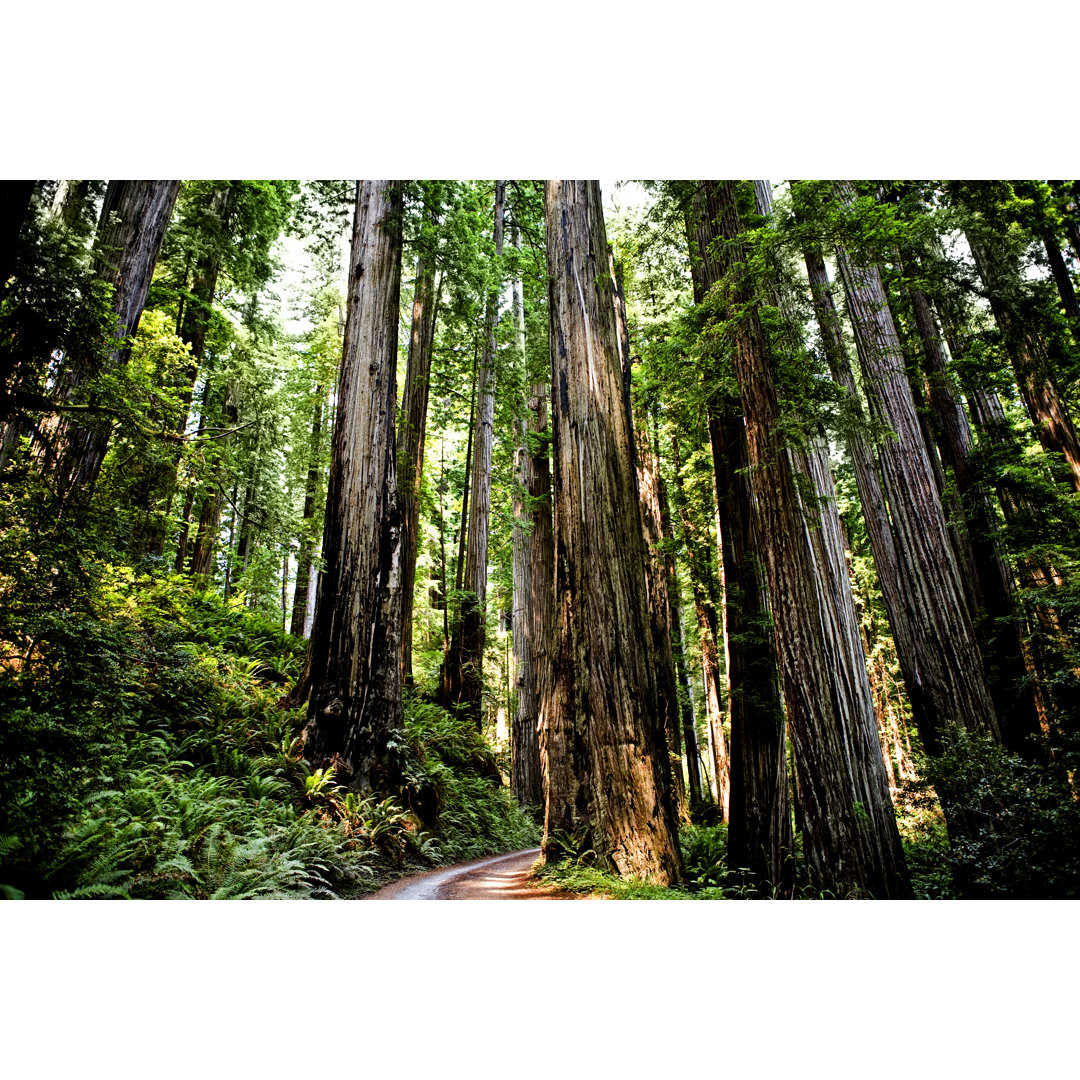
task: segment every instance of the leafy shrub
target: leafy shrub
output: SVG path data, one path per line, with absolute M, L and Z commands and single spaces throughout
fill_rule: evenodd
M 952 792 L 965 825 L 963 832 L 954 829 L 950 839 L 950 855 L 954 878 L 962 894 L 968 898 L 1063 899 L 1080 897 L 1080 807 L 1068 777 L 1074 756 L 1064 749 L 1054 767 L 1048 768 L 1008 753 L 986 736 L 956 730 L 949 751 L 930 762 L 928 774 L 938 790 Z

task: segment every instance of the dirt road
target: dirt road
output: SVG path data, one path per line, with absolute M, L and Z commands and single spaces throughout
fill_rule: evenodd
M 540 853 L 539 847 L 476 861 L 403 879 L 381 889 L 368 898 L 375 900 L 454 900 L 577 899 L 575 895 L 539 888 L 529 880 L 532 865 Z

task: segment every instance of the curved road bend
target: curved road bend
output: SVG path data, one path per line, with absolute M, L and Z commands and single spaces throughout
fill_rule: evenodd
M 577 898 L 538 889 L 529 881 L 532 865 L 540 853 L 539 847 L 489 858 L 485 858 L 442 870 L 438 870 L 400 880 L 379 890 L 368 898 L 375 900 L 501 899 L 552 899 Z

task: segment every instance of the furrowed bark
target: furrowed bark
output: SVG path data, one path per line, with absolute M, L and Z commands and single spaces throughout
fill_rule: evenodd
M 832 546 L 813 536 L 798 494 L 791 458 L 780 442 L 781 418 L 765 339 L 748 286 L 734 278 L 742 261 L 735 182 L 706 182 L 718 207 L 717 228 L 727 242 L 717 254 L 729 276 L 729 310 L 734 313 L 733 354 L 746 423 L 750 473 L 774 613 L 788 719 L 792 735 L 806 858 L 814 885 L 842 894 L 852 890 L 884 899 L 911 896 L 895 820 L 883 812 L 880 786 L 869 784 L 863 734 L 877 729 L 868 688 L 849 679 L 851 667 L 845 655 L 852 647 L 845 634 L 846 621 L 838 610 L 841 570 L 829 563 Z M 885 781 L 879 753 L 875 748 L 879 776 Z
M 130 337 L 136 332 L 163 237 L 174 207 L 180 181 L 111 181 L 107 191 L 95 247 L 95 259 L 99 276 L 114 287 L 113 308 L 116 318 L 116 344 L 106 364 L 107 370 L 114 370 L 126 364 L 130 353 Z M 65 450 L 58 472 L 58 488 L 63 494 L 83 498 L 88 497 L 96 482 L 111 434 L 111 423 L 93 427 L 65 425 Z
M 633 438 L 624 404 L 621 365 L 599 185 L 594 181 L 547 181 L 546 188 L 547 249 L 553 394 L 556 648 L 551 691 L 542 702 L 541 743 L 546 805 L 543 857 L 552 860 L 564 852 L 592 850 L 601 862 L 626 877 L 637 876 L 666 886 L 683 878 L 665 744 L 657 736 L 657 686 L 651 660 L 651 624 L 645 578 L 646 555 L 634 475 Z
M 435 258 L 435 232 L 438 223 L 439 193 L 436 185 L 427 185 L 425 194 L 420 246 L 417 262 L 411 328 L 402 405 L 402 422 L 398 434 L 399 487 L 402 510 L 403 545 L 403 603 L 402 666 L 405 683 L 412 684 L 412 649 L 414 596 L 419 534 L 419 504 L 422 482 L 425 437 L 430 385 L 430 375 L 436 323 Z
M 923 743 L 930 754 L 941 753 L 951 727 L 982 730 L 1000 739 L 1000 731 L 987 686 L 981 657 L 965 607 L 966 602 L 957 575 L 955 560 L 904 367 L 904 360 L 878 267 L 857 265 L 841 245 L 837 252 L 868 395 L 877 416 L 897 436 L 881 445 L 882 489 L 888 508 L 903 600 L 911 632 L 912 666 L 908 691 Z M 844 206 L 854 202 L 850 184 L 843 182 L 835 185 L 836 196 Z
M 511 732 L 511 788 L 519 805 L 541 809 L 543 804 L 543 788 L 538 731 L 540 670 L 548 659 L 551 617 L 552 535 L 550 495 L 550 471 L 547 458 L 547 388 L 543 382 L 533 384 L 524 416 L 515 421 L 516 482 L 514 488 L 513 568 L 513 637 L 517 697 Z M 515 277 L 512 289 L 519 361 L 525 365 L 524 309 L 521 280 Z M 516 226 L 513 235 L 514 247 L 521 247 Z
M 785 732 L 775 640 L 766 600 L 759 541 L 755 530 L 746 431 L 739 403 L 715 389 L 706 404 L 715 482 L 724 586 L 724 618 L 731 739 L 730 776 L 729 855 L 733 865 L 746 868 L 754 880 L 769 883 L 788 896 L 794 884 L 790 798 L 787 777 Z M 701 304 L 724 275 L 717 253 L 719 205 L 714 187 L 698 183 L 686 220 L 695 304 Z
M 361 181 L 358 191 L 351 252 L 348 312 L 329 481 L 323 545 L 326 560 L 309 647 L 309 702 L 305 741 L 307 758 L 317 766 L 335 765 L 355 791 L 370 788 L 378 781 L 388 734 L 403 723 L 401 688 L 401 523 L 397 495 L 394 443 L 398 314 L 401 268 L 401 217 L 404 192 L 400 181 Z
M 498 297 L 496 289 L 488 298 L 485 319 L 485 335 L 477 395 L 477 410 L 465 566 L 462 588 L 466 592 L 459 628 L 451 645 L 451 663 L 455 678 L 451 688 L 451 699 L 475 725 L 478 731 L 482 730 L 483 661 L 486 633 L 486 595 L 494 416 L 494 372 Z M 502 255 L 505 190 L 505 181 L 496 181 L 494 236 L 496 259 Z

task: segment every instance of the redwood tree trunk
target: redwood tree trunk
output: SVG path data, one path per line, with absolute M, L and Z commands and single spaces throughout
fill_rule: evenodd
M 321 386 L 316 386 L 316 402 L 313 408 L 312 426 L 309 453 L 309 467 L 306 479 L 303 515 L 303 531 L 297 561 L 297 569 L 291 617 L 290 631 L 293 635 L 302 636 L 304 631 L 308 596 L 316 537 L 311 535 L 310 529 L 315 513 L 320 474 L 319 459 L 319 449 L 322 437 L 322 420 L 324 403 Z
M 622 373 L 599 184 L 594 181 L 547 181 L 546 222 L 553 394 L 556 648 L 550 693 L 542 701 L 541 747 L 546 804 L 543 858 L 555 859 L 564 851 L 593 851 L 601 862 L 626 877 L 635 876 L 666 885 L 683 879 L 666 748 L 657 736 L 658 692 L 652 661 L 651 623 L 645 577 L 646 554 L 634 475 L 633 437 L 623 399 Z
M 485 320 L 485 340 L 479 375 L 476 424 L 474 438 L 471 488 L 463 589 L 466 593 L 459 628 L 451 645 L 451 665 L 458 683 L 452 687 L 452 702 L 464 708 L 464 714 L 474 722 L 478 731 L 482 729 L 483 662 L 486 634 L 485 627 L 488 545 L 494 417 L 494 372 L 498 295 L 494 291 L 488 298 Z M 496 259 L 502 256 L 505 191 L 505 181 L 496 181 L 496 196 L 494 218 L 494 238 Z
M 348 309 L 323 541 L 326 562 L 309 646 L 307 756 L 314 765 L 336 765 L 354 790 L 368 789 L 377 781 L 389 732 L 403 724 L 401 689 L 401 634 L 403 610 L 400 583 L 401 529 L 396 482 L 394 440 L 403 194 L 401 181 L 363 181 L 359 183 L 352 241 Z
M 970 623 L 941 506 L 905 372 L 903 356 L 878 267 L 856 265 L 841 245 L 837 251 L 868 394 L 875 414 L 897 437 L 885 440 L 881 449 L 883 492 L 887 504 L 902 595 L 910 629 L 913 666 L 905 674 L 913 710 L 926 750 L 933 755 L 941 752 L 950 727 L 983 730 L 1000 737 L 977 643 Z M 850 205 L 853 197 L 849 183 L 837 183 L 835 192 L 843 204 Z
M 732 347 L 746 424 L 751 480 L 773 606 L 787 712 L 793 743 L 806 856 L 813 884 L 842 894 L 850 890 L 884 899 L 911 896 L 906 869 L 879 752 L 874 748 L 880 784 L 874 783 L 862 745 L 864 732 L 877 730 L 865 669 L 861 685 L 852 681 L 845 654 L 851 651 L 839 605 L 838 568 L 828 566 L 828 545 L 813 539 L 799 496 L 791 458 L 780 441 L 781 417 L 767 346 L 748 285 L 736 279 L 741 270 L 740 225 L 734 181 L 706 182 L 718 207 L 717 227 L 728 244 L 718 254 L 730 278 L 730 303 L 741 312 L 734 329 Z
M 430 375 L 436 323 L 435 260 L 435 231 L 438 222 L 439 194 L 435 185 L 426 186 L 412 313 L 412 320 L 402 405 L 402 421 L 399 433 L 398 459 L 400 464 L 399 487 L 402 512 L 403 547 L 403 567 L 402 578 L 403 600 L 402 666 L 404 680 L 411 685 L 414 592 L 419 533 L 419 504 L 422 481 L 425 435 L 430 386 Z
M 160 248 L 178 193 L 179 181 L 130 181 L 111 181 L 107 191 L 95 247 L 96 262 L 99 276 L 114 287 L 113 308 L 116 318 L 116 344 L 106 364 L 109 371 L 121 367 L 130 355 L 130 336 L 136 332 Z M 92 490 L 99 474 L 111 433 L 111 420 L 94 427 L 66 426 L 65 453 L 60 464 L 59 489 L 87 497 Z
M 733 865 L 747 868 L 758 882 L 769 882 L 788 894 L 794 885 L 791 814 L 787 773 L 785 732 L 775 643 L 762 579 L 759 540 L 755 532 L 746 432 L 738 401 L 713 388 L 706 406 L 715 478 L 724 584 L 724 629 L 726 642 L 731 749 L 730 770 L 729 856 Z M 698 184 L 687 220 L 695 303 L 701 304 L 710 288 L 719 282 L 724 271 L 716 255 L 718 205 L 715 187 Z
M 550 477 L 546 440 L 548 426 L 546 385 L 542 381 L 532 386 L 525 417 L 518 420 L 516 453 L 517 477 L 514 490 L 513 574 L 513 643 L 515 660 L 517 699 L 511 730 L 511 788 L 520 806 L 543 807 L 543 787 L 537 726 L 539 715 L 539 686 L 549 659 L 552 616 L 551 599 L 553 564 Z M 513 283 L 513 302 L 519 356 L 525 365 L 524 309 L 521 282 L 517 278 Z M 516 227 L 513 242 L 519 247 Z

